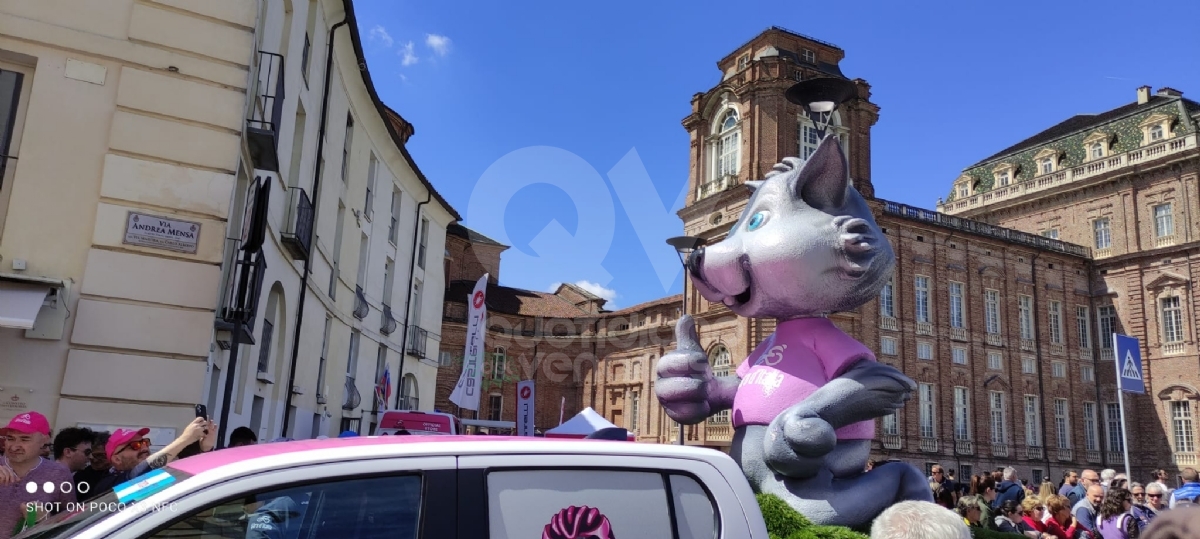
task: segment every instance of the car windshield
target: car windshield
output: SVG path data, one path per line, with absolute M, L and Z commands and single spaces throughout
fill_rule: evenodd
M 92 526 L 113 515 L 135 506 L 140 502 L 121 503 L 113 490 L 102 495 L 72 505 L 71 509 L 52 516 L 13 539 L 47 539 L 72 536 L 87 528 Z M 176 484 L 191 476 L 190 474 L 168 467 L 160 469 L 174 477 Z

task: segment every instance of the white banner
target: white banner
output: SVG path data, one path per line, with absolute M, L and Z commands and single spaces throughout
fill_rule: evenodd
M 517 404 L 516 431 L 517 436 L 535 436 L 535 383 L 533 380 L 519 381 L 516 388 L 517 394 Z
M 480 398 L 485 351 L 484 340 L 486 329 L 486 289 L 489 275 L 485 273 L 477 282 L 475 287 L 468 299 L 467 331 L 462 373 L 449 399 L 461 408 L 478 411 L 480 406 Z

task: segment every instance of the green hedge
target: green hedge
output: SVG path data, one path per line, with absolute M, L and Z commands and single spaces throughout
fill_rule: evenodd
M 845 527 L 813 525 L 808 519 L 793 509 L 785 502 L 777 496 L 769 494 L 758 494 L 756 497 L 765 521 L 770 539 L 868 539 L 868 536 Z
M 767 528 L 770 539 L 870 539 L 864 531 L 869 531 L 869 523 L 862 532 L 846 527 L 813 525 L 808 519 L 793 509 L 779 497 L 769 494 L 758 494 L 756 497 Z M 983 528 L 971 527 L 971 534 L 974 539 L 1014 539 L 1022 536 Z

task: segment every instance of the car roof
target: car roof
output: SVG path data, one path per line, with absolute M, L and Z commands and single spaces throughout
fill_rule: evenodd
M 708 448 L 620 441 L 503 436 L 464 435 L 414 436 L 366 436 L 268 443 L 217 450 L 172 462 L 169 467 L 194 475 L 234 465 L 246 465 L 247 461 L 261 459 L 263 469 L 361 459 L 402 456 L 454 456 L 510 454 L 569 454 L 673 457 L 707 461 L 729 458 L 723 452 Z

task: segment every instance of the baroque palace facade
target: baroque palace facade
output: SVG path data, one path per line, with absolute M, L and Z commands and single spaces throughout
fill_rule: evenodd
M 1112 331 L 1140 337 L 1144 346 L 1148 395 L 1126 398 L 1134 474 L 1195 464 L 1193 416 L 1200 379 L 1191 327 L 1189 246 L 1194 246 L 1197 156 L 1193 116 L 1198 107 L 1170 90 L 1102 115 L 1076 117 L 966 170 L 950 200 L 934 211 L 874 198 L 870 166 L 870 134 L 879 114 L 866 81 L 854 79 L 859 94 L 839 108 L 834 131 L 843 141 L 856 187 L 870 202 L 899 259 L 893 279 L 876 301 L 832 318 L 846 331 L 875 350 L 878 360 L 899 367 L 920 386 L 904 409 L 878 422 L 874 458 L 904 460 L 926 469 L 935 462 L 957 469 L 960 476 L 1015 464 L 1024 478 L 1058 477 L 1064 469 L 1121 467 L 1125 455 L 1115 408 L 1115 372 L 1110 341 Z M 552 294 L 508 289 L 505 302 L 488 303 L 508 316 L 489 319 L 488 342 L 507 342 L 486 365 L 494 394 L 478 417 L 513 421 L 515 381 L 537 376 L 537 428 L 553 428 L 564 405 L 567 416 L 588 405 L 644 442 L 675 443 L 679 431 L 654 399 L 655 360 L 674 348 L 673 331 L 682 303 L 697 320 L 699 337 L 715 370 L 730 373 L 775 328 L 774 320 L 748 320 L 702 298 L 685 282 L 685 293 L 614 312 L 603 310 L 603 300 L 567 286 Z M 692 113 L 682 121 L 690 136 L 690 195 L 680 214 L 685 234 L 719 242 L 749 199 L 742 182 L 760 178 L 785 156 L 808 156 L 818 141 L 809 121 L 782 95 L 795 81 L 818 76 L 840 77 L 841 48 L 773 26 L 718 61 L 722 82 L 692 98 Z M 438 409 L 453 409 L 445 400 L 461 371 L 450 358 L 461 355 L 468 284 L 484 272 L 479 266 L 449 277 L 442 334 L 443 367 L 439 373 Z M 733 433 L 726 413 L 685 429 L 685 443 L 728 450 Z M 503 247 L 465 232 L 447 245 L 460 245 L 463 259 L 480 259 L 496 277 Z M 1036 170 L 1048 147 L 1060 148 L 1047 175 Z M 1099 140 L 1102 158 L 1088 159 L 1082 149 Z M 1172 217 L 1154 219 L 1162 205 L 1174 203 Z M 512 366 L 524 354 L 524 373 Z M 1007 187 L 999 179 L 1005 169 L 1010 175 Z

